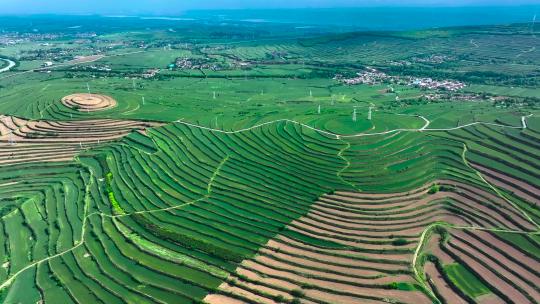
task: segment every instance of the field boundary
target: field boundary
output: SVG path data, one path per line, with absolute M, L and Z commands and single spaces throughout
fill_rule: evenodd
M 235 134 L 249 131 L 260 128 L 265 126 L 282 122 L 294 124 L 317 132 L 321 134 L 333 137 L 333 139 L 339 140 L 345 138 L 352 138 L 390 134 L 400 132 L 438 132 L 453 131 L 477 125 L 483 125 L 494 126 L 503 128 L 518 129 L 527 129 L 526 119 L 533 116 L 533 113 L 526 116 L 521 116 L 521 120 L 522 124 L 519 126 L 513 126 L 487 122 L 475 122 L 449 128 L 427 128 L 431 122 L 426 118 L 422 116 L 415 116 L 423 119 L 427 123 L 419 129 L 402 128 L 394 129 L 382 132 L 371 133 L 343 134 L 339 134 L 327 131 L 290 119 L 278 119 L 258 124 L 251 127 L 230 131 L 212 128 L 199 125 L 183 121 L 183 118 L 173 122 L 188 126 L 219 133 L 228 134 Z M 395 114 L 398 115 L 407 115 L 405 114 Z

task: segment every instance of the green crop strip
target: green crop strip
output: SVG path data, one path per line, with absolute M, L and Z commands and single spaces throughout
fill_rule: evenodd
M 114 173 L 111 172 L 107 173 L 105 178 L 106 182 L 106 190 L 108 197 L 109 201 L 113 207 L 113 211 L 116 215 L 120 215 L 125 214 L 125 212 L 120 205 L 115 196 L 112 185 L 113 179 L 113 174 Z
M 240 262 L 247 258 L 247 256 L 243 255 L 202 240 L 180 233 L 171 230 L 163 227 L 158 226 L 152 223 L 141 214 L 135 214 L 131 216 L 135 221 L 150 231 L 151 233 L 160 238 L 164 238 L 187 248 L 198 250 L 202 251 L 225 260 L 239 263 Z
M 482 295 L 487 294 L 491 292 L 489 288 L 482 283 L 475 275 L 466 268 L 460 264 L 456 263 L 455 264 L 445 265 L 443 268 L 446 276 L 460 289 L 468 295 L 474 298 L 478 297 Z

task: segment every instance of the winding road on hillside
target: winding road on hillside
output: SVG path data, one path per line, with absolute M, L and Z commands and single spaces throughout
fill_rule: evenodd
M 165 208 L 161 208 L 117 215 L 113 215 L 101 212 L 88 213 L 90 201 L 90 188 L 94 180 L 92 170 L 90 181 L 86 186 L 84 199 L 85 203 L 83 220 L 81 232 L 79 238 L 72 247 L 56 254 L 42 259 L 29 264 L 12 275 L 0 284 L 0 291 L 11 285 L 18 276 L 29 269 L 40 264 L 61 256 L 78 248 L 84 243 L 88 220 L 92 216 L 97 216 L 114 218 L 127 216 L 132 214 L 160 212 L 180 208 L 184 206 L 193 204 L 211 195 L 213 181 L 220 172 L 221 168 L 229 159 L 228 155 L 215 169 L 207 185 L 207 194 L 200 198 L 180 205 Z M 347 137 L 356 137 L 386 134 L 403 131 L 413 132 L 436 131 L 449 131 L 464 128 L 475 125 L 481 124 L 497 126 L 505 128 L 523 129 L 527 129 L 526 118 L 533 116 L 531 115 L 521 117 L 522 126 L 511 126 L 492 123 L 476 122 L 452 128 L 442 129 L 427 129 L 430 123 L 428 119 L 422 116 L 416 116 L 425 120 L 425 124 L 419 129 L 396 129 L 378 133 L 363 133 L 351 135 L 342 135 L 329 132 L 312 127 L 292 120 L 286 119 L 276 120 L 260 124 L 247 128 L 234 131 L 227 131 L 200 126 L 179 120 L 175 122 L 189 126 L 206 130 L 228 134 L 234 134 L 249 131 L 263 126 L 280 122 L 290 122 L 324 134 L 333 136 L 338 140 Z M 412 261 L 411 266 L 417 278 L 421 284 L 425 285 L 416 268 L 417 259 L 426 240 L 426 237 L 429 231 L 441 223 L 433 223 L 424 230 L 420 237 L 419 244 L 415 251 Z M 538 225 L 528 215 L 527 213 L 519 208 L 505 197 L 492 185 L 485 180 L 480 172 L 473 169 L 482 180 L 502 198 L 508 201 L 519 210 L 525 214 L 537 227 Z M 449 225 L 449 227 L 457 229 L 474 230 L 480 228 L 472 226 L 470 227 Z M 528 232 L 498 229 L 496 230 L 511 233 L 517 233 L 538 234 L 538 231 L 534 232 Z M 470 167 L 466 157 L 467 148 L 465 144 L 462 156 L 464 164 Z M 342 158 L 341 153 L 337 156 Z
M 12 68 L 17 64 L 13 61 L 8 59 L 2 58 L 0 58 L 0 61 L 3 61 L 8 63 L 8 66 L 1 69 L 0 68 L 0 73 L 9 71 Z
M 476 125 L 485 125 L 515 129 L 527 129 L 527 124 L 526 119 L 533 116 L 533 113 L 526 116 L 521 116 L 521 126 L 513 126 L 487 122 L 475 122 L 448 128 L 427 128 L 432 123 L 428 119 L 420 115 L 411 115 L 420 118 L 426 122 L 421 128 L 399 128 L 381 132 L 369 133 L 361 133 L 345 135 L 346 134 L 339 134 L 319 129 L 303 123 L 288 119 L 278 119 L 258 124 L 251 127 L 241 129 L 232 131 L 227 131 L 198 125 L 183 121 L 183 119 L 180 119 L 174 122 L 192 127 L 219 133 L 232 134 L 240 133 L 253 130 L 268 125 L 283 122 L 295 124 L 305 128 L 310 129 L 319 133 L 333 137 L 338 140 L 345 138 L 351 138 L 389 134 L 399 132 L 431 132 L 452 131 Z M 412 116 L 405 114 L 397 114 L 395 115 L 408 116 Z
M 55 65 L 48 67 L 44 67 L 32 69 L 0 77 L 0 80 L 13 77 L 24 74 L 41 71 L 54 69 L 59 67 L 63 67 L 79 65 L 81 64 L 94 62 L 100 60 L 104 58 L 112 57 L 116 57 L 130 55 L 144 52 L 147 50 L 137 51 L 117 54 L 105 55 L 96 55 L 86 56 L 83 58 L 76 59 L 68 62 Z M 1 71 L 0 72 L 3 72 L 3 68 Z M 15 65 L 15 63 L 12 64 Z

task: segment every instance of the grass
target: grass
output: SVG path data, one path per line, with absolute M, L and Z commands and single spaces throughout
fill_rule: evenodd
M 522 250 L 526 251 L 528 254 L 533 255 L 536 259 L 540 259 L 540 250 L 539 246 L 540 240 L 537 236 L 525 236 L 506 233 L 498 232 L 497 235 L 498 236 L 507 242 Z
M 390 289 L 392 289 L 404 291 L 412 291 L 419 290 L 419 288 L 417 285 L 407 282 L 394 282 L 389 285 Z
M 454 285 L 468 295 L 474 298 L 487 294 L 491 292 L 489 288 L 482 283 L 475 275 L 466 268 L 460 264 L 456 263 L 454 264 L 445 265 L 444 268 L 445 275 L 449 278 Z
M 478 189 L 491 190 L 462 159 L 463 144 L 467 145 L 466 161 L 489 167 L 538 188 L 537 143 L 540 121 L 536 116 L 527 120 L 531 128 L 525 131 L 475 125 L 461 130 L 433 132 L 397 132 L 338 140 L 294 123 L 279 121 L 246 131 L 230 134 L 184 125 L 179 120 L 226 131 L 238 130 L 271 121 L 289 119 L 334 133 L 347 134 L 384 132 L 396 129 L 420 129 L 425 122 L 418 114 L 430 120 L 429 128 L 447 128 L 481 121 L 520 126 L 522 115 L 538 114 L 538 107 L 498 109 L 489 102 L 450 102 L 415 105 L 397 102 L 395 98 L 414 99 L 427 92 L 402 85 L 393 85 L 394 93 L 386 93 L 387 85 L 345 86 L 332 79 L 336 73 L 352 75 L 367 65 L 394 71 L 390 62 L 426 55 L 449 54 L 453 59 L 440 65 L 416 64 L 405 72 L 467 78 L 469 91 L 537 98 L 537 90 L 528 85 L 510 87 L 527 77 L 535 81 L 535 53 L 516 57 L 517 45 L 528 41 L 527 35 L 491 35 L 510 31 L 513 27 L 471 29 L 372 34 L 359 33 L 297 38 L 295 32 L 278 32 L 273 40 L 253 41 L 253 28 L 237 27 L 229 38 L 219 37 L 211 26 L 167 29 L 149 22 L 150 31 L 132 27 L 129 32 L 111 32 L 98 23 L 99 36 L 82 43 L 52 39 L 48 42 L 75 55 L 89 55 L 97 45 L 108 55 L 144 51 L 136 54 L 109 57 L 76 67 L 62 67 L 50 73 L 29 73 L 0 80 L 0 113 L 31 119 L 48 119 L 62 125 L 74 120 L 101 119 L 126 119 L 159 121 L 165 124 L 143 133 L 135 131 L 124 138 L 80 151 L 74 161 L 25 163 L 0 167 L 0 255 L 7 266 L 0 269 L 1 282 L 32 263 L 65 252 L 18 275 L 2 296 L 6 302 L 37 303 L 41 297 L 48 303 L 198 302 L 229 277 L 243 260 L 256 257 L 258 250 L 279 234 L 295 241 L 296 246 L 370 263 L 365 270 L 386 275 L 410 275 L 409 262 L 377 255 L 413 254 L 416 235 L 399 235 L 399 228 L 384 224 L 392 217 L 406 223 L 415 231 L 430 220 L 430 212 L 450 213 L 476 225 L 506 227 L 506 218 L 521 214 L 482 195 L 478 209 L 468 209 L 463 203 L 448 199 L 406 209 L 410 214 L 402 215 L 400 209 L 410 202 L 400 199 L 388 206 L 358 207 L 366 202 L 336 203 L 331 212 L 348 212 L 347 222 L 370 219 L 366 231 L 392 234 L 392 238 L 359 232 L 331 236 L 327 230 L 298 229 L 298 220 L 314 210 L 313 203 L 326 194 L 353 190 L 351 184 L 366 193 L 409 192 L 432 184 L 431 193 L 456 190 L 438 185 L 437 180 L 461 181 Z M 66 95 L 87 90 L 87 82 L 92 91 L 110 95 L 118 101 L 118 107 L 101 112 L 83 113 L 62 106 L 58 100 Z M 179 57 L 200 58 L 211 57 L 223 64 L 248 64 L 243 68 L 219 70 L 162 70 L 154 80 L 139 77 L 145 69 L 164 67 Z M 467 294 L 474 298 L 490 292 L 480 279 L 459 263 L 444 266 L 447 276 Z M 2 49 L 2 54 L 21 59 L 18 72 L 37 67 L 47 59 L 26 60 L 20 56 L 54 48 L 37 43 L 24 43 Z M 496 236 L 536 260 L 540 259 L 537 237 L 500 233 Z M 375 285 L 370 282 L 353 285 L 415 293 L 423 292 L 423 287 L 409 282 Z M 304 287 L 351 296 L 344 291 L 293 281 Z M 517 197 L 518 205 L 537 217 L 538 207 Z M 10 147 L 2 146 L 0 160 L 8 162 Z M 296 289 L 290 294 L 296 298 L 307 297 L 311 293 Z M 344 273 L 359 281 L 367 279 L 362 273 Z M 507 64 L 487 64 L 493 60 L 514 62 L 506 73 Z M 482 47 L 472 52 L 469 43 L 471 37 Z M 112 68 L 110 72 L 93 72 L 94 66 Z M 366 118 L 371 103 L 375 106 L 372 120 Z M 472 77 L 480 71 L 493 73 L 479 79 Z M 305 263 L 308 271 L 321 271 L 316 265 Z M 378 268 L 377 263 L 387 263 L 393 269 Z M 125 41 L 125 45 L 111 45 L 110 41 Z M 357 121 L 351 118 L 356 107 Z M 515 230 L 521 218 L 511 225 Z M 170 43 L 173 50 L 162 49 Z

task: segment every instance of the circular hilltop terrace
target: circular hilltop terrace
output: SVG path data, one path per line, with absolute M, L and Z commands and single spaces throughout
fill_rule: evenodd
M 78 93 L 63 97 L 61 101 L 64 105 L 70 108 L 75 109 L 82 112 L 100 111 L 112 108 L 116 106 L 117 104 L 116 100 L 109 96 L 98 94 L 82 93 Z

